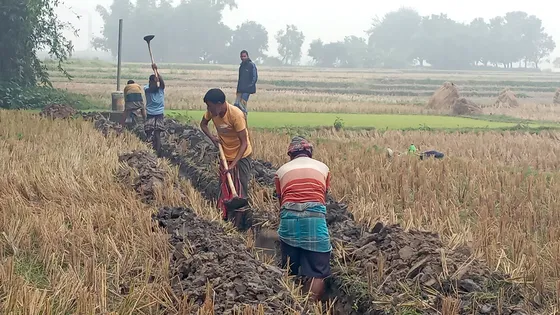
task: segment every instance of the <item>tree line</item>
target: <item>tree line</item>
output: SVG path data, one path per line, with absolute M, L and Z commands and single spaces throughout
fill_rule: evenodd
M 222 23 L 223 10 L 236 8 L 235 0 L 186 0 L 175 6 L 168 0 L 138 0 L 135 5 L 129 0 L 115 0 L 108 9 L 99 5 L 97 9 L 105 22 L 101 37 L 94 39 L 94 46 L 116 55 L 119 17 L 124 19 L 125 44 L 122 57 L 128 61 L 146 61 L 145 43 L 139 39 L 144 34 L 156 34 L 153 50 L 158 60 L 168 62 L 210 63 L 229 64 L 238 62 L 239 50 L 248 50 L 255 62 L 273 65 L 298 65 L 304 53 L 312 58 L 314 64 L 323 67 L 338 67 L 361 68 L 372 67 L 403 68 L 416 65 L 445 69 L 464 69 L 476 67 L 495 67 L 512 68 L 516 63 L 520 67 L 537 67 L 557 47 L 551 36 L 546 33 L 539 18 L 520 11 L 509 12 L 488 20 L 477 18 L 469 23 L 463 23 L 452 20 L 444 14 L 423 16 L 413 9 L 402 8 L 375 19 L 364 37 L 348 36 L 341 41 L 325 43 L 320 38 L 312 41 L 307 52 L 302 47 L 306 37 L 295 25 L 286 25 L 286 29 L 278 30 L 273 36 L 278 44 L 278 58 L 265 55 L 269 45 L 269 34 L 264 26 L 254 21 L 247 21 L 232 29 Z

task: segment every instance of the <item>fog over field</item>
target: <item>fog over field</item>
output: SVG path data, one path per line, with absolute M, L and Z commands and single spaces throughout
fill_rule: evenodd
M 245 21 L 254 21 L 263 25 L 269 33 L 269 42 L 267 54 L 278 57 L 277 46 L 274 36 L 278 30 L 285 28 L 286 24 L 294 24 L 305 34 L 301 61 L 304 65 L 314 60 L 305 53 L 313 40 L 319 38 L 326 42 L 343 41 L 345 36 L 367 37 L 366 31 L 371 28 L 372 21 L 376 17 L 382 18 L 386 13 L 407 7 L 417 10 L 421 16 L 443 13 L 455 21 L 469 23 L 476 18 L 490 19 L 512 11 L 524 11 L 541 19 L 546 32 L 556 40 L 560 39 L 560 25 L 557 21 L 557 14 L 560 4 L 543 0 L 539 0 L 529 3 L 517 0 L 506 2 L 477 0 L 471 1 L 466 5 L 459 5 L 453 1 L 434 0 L 422 1 L 400 0 L 388 2 L 374 2 L 366 0 L 331 1 L 309 0 L 304 1 L 288 0 L 282 1 L 236 0 L 237 8 L 223 10 L 223 23 L 233 29 Z M 99 36 L 104 23 L 100 16 L 96 11 L 96 7 L 100 5 L 108 8 L 114 2 L 111 0 L 65 0 L 64 5 L 57 10 L 61 19 L 71 22 L 78 30 L 79 38 L 67 33 L 74 42 L 78 52 L 89 48 L 88 29 L 95 36 Z M 180 41 L 184 38 L 183 30 L 177 29 L 174 36 Z M 543 62 L 542 68 L 550 67 L 549 62 Z M 134 35 L 126 32 L 125 41 Z M 179 0 L 170 0 L 171 4 L 178 5 Z M 550 61 L 560 55 L 554 52 Z M 82 15 L 81 19 L 76 19 L 75 14 Z M 206 35 L 212 37 L 212 31 Z M 125 23 L 132 22 L 125 18 Z M 142 37 L 138 33 L 137 38 Z

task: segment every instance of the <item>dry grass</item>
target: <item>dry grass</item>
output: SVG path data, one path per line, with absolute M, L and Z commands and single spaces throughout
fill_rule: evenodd
M 164 186 L 157 188 L 154 204 L 149 206 L 141 202 L 132 189 L 116 180 L 114 172 L 119 166 L 117 156 L 121 152 L 147 148 L 132 135 L 106 138 L 86 122 L 43 119 L 28 113 L 0 111 L 0 169 L 0 210 L 0 314 L 157 314 L 214 314 L 212 307 L 212 293 L 208 295 L 207 303 L 199 308 L 188 301 L 188 297 L 175 295 L 169 287 L 169 246 L 166 234 L 159 231 L 150 217 L 157 206 L 190 206 L 199 216 L 222 223 L 233 237 L 240 237 L 230 224 L 223 223 L 218 211 L 211 205 L 186 181 L 178 180 L 178 170 L 159 160 L 167 175 Z M 262 306 L 247 305 L 241 314 L 263 314 Z M 304 304 L 305 300 L 286 278 L 284 282 L 298 301 Z
M 333 134 L 323 132 L 310 137 L 316 144 L 316 156 L 330 167 L 333 174 L 332 193 L 348 203 L 357 220 L 367 224 L 374 224 L 379 220 L 389 223 L 400 223 L 405 227 L 439 232 L 446 244 L 452 249 L 460 245 L 469 245 L 493 267 L 511 274 L 515 280 L 532 282 L 540 292 L 554 292 L 556 284 L 560 279 L 560 209 L 560 178 L 559 174 L 522 170 L 526 166 L 551 170 L 558 169 L 557 158 L 560 148 L 556 141 L 557 133 L 538 135 L 505 133 L 455 134 L 420 132 L 388 132 L 383 134 L 352 132 Z M 290 136 L 253 130 L 252 135 L 256 157 L 279 165 L 286 162 L 285 153 Z M 447 157 L 440 161 L 433 160 L 421 161 L 417 157 L 401 156 L 388 160 L 383 149 L 375 150 L 373 146 L 391 144 L 393 149 L 405 151 L 411 141 L 425 149 L 437 149 L 446 153 Z
M 333 112 L 342 113 L 430 114 L 447 114 L 447 111 L 429 109 L 424 106 L 433 92 L 445 81 L 458 82 L 459 93 L 485 108 L 484 113 L 503 113 L 525 119 L 533 118 L 552 120 L 560 120 L 558 113 L 549 111 L 547 107 L 551 104 L 555 88 L 549 88 L 551 82 L 559 80 L 557 75 L 543 73 L 517 74 L 497 72 L 460 72 L 456 73 L 436 72 L 429 73 L 371 70 L 328 70 L 297 68 L 274 68 L 260 67 L 258 93 L 251 96 L 249 107 L 251 111 Z M 167 80 L 166 105 L 168 109 L 203 109 L 202 96 L 207 89 L 215 87 L 224 88 L 231 102 L 234 98 L 237 75 L 236 66 L 191 68 L 187 65 L 163 65 L 159 67 Z M 65 81 L 55 73 L 55 86 L 87 95 L 109 106 L 110 102 L 110 93 L 115 87 L 114 81 L 115 69 L 111 67 L 90 67 L 83 65 L 68 68 L 75 77 L 73 82 Z M 531 97 L 520 99 L 521 107 L 510 110 L 490 108 L 504 85 L 515 85 L 515 91 Z M 151 70 L 143 65 L 127 64 L 123 70 L 123 87 L 127 79 L 134 79 L 141 83 L 145 82 Z M 491 94 L 477 97 L 477 93 Z M 464 93 L 475 93 L 470 95 Z
M 0 220 L 0 311 L 5 314 L 91 314 L 115 311 L 121 314 L 163 314 L 173 310 L 168 292 L 168 248 L 166 235 L 152 232 L 151 214 L 153 210 L 140 202 L 133 193 L 115 182 L 113 172 L 118 165 L 117 153 L 122 150 L 144 148 L 143 144 L 131 137 L 106 139 L 88 123 L 77 121 L 51 121 L 34 117 L 29 114 L 0 111 L 0 169 L 0 206 L 2 213 Z

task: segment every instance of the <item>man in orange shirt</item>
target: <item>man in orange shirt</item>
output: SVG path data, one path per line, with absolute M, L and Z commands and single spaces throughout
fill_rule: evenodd
M 226 173 L 220 162 L 220 195 L 218 198 L 218 206 L 221 211 L 224 220 L 228 220 L 228 214 L 225 207 L 224 202 L 228 194 L 227 178 L 226 176 L 227 172 L 231 173 L 235 188 L 240 198 L 246 199 L 248 196 L 249 181 L 251 176 L 251 159 L 252 149 L 248 135 L 246 122 L 244 114 L 240 109 L 226 102 L 226 98 L 224 92 L 219 89 L 211 89 L 206 94 L 203 100 L 207 106 L 207 110 L 202 119 L 200 125 L 203 132 L 213 141 L 216 146 L 221 143 L 228 165 L 228 170 Z M 208 126 L 210 119 L 216 128 L 218 135 L 217 137 L 210 132 Z

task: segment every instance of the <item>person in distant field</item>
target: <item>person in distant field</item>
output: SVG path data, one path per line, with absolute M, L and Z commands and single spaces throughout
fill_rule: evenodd
M 152 68 L 157 75 L 158 81 L 155 74 L 150 75 L 148 84 L 144 86 L 144 90 L 146 98 L 146 112 L 145 131 L 149 139 L 152 136 L 152 145 L 158 156 L 161 157 L 161 132 L 165 131 L 164 120 L 164 98 L 165 84 L 163 79 L 157 68 L 157 64 L 152 64 Z
M 290 161 L 279 168 L 275 174 L 275 186 L 280 205 L 280 224 L 278 229 L 283 267 L 287 269 L 288 259 L 290 262 L 289 271 L 291 275 L 298 275 L 307 278 L 304 288 L 312 294 L 313 300 L 318 301 L 324 292 L 324 279 L 331 275 L 330 262 L 330 254 L 332 250 L 326 219 L 326 195 L 330 185 L 331 176 L 329 168 L 323 163 L 312 158 L 313 154 L 313 145 L 303 137 L 295 136 L 288 147 L 288 154 Z
M 444 157 L 444 153 L 438 151 L 432 150 L 430 151 L 426 151 L 420 154 L 420 159 L 423 160 L 427 158 L 433 157 L 436 159 L 441 159 Z
M 248 197 L 249 184 L 251 173 L 252 162 L 251 164 L 252 147 L 249 139 L 245 117 L 240 109 L 226 102 L 226 97 L 223 91 L 219 89 L 210 89 L 204 97 L 203 101 L 207 106 L 207 110 L 202 119 L 200 125 L 201 129 L 206 135 L 217 146 L 221 143 L 228 166 L 228 171 L 232 176 L 234 186 L 239 197 L 245 199 Z M 227 174 L 220 162 L 220 193 L 218 199 L 218 207 L 222 212 L 222 216 L 224 220 L 228 220 L 228 214 L 224 204 L 229 188 L 227 182 Z M 209 130 L 208 125 L 211 120 L 217 129 L 218 137 L 214 136 Z M 236 218 L 245 209 L 237 209 Z
M 413 144 L 411 144 L 408 149 L 408 153 L 411 154 L 416 154 L 417 150 L 416 146 Z
M 144 105 L 144 101 L 142 95 L 142 89 L 140 85 L 135 83 L 136 82 L 130 79 L 124 89 L 125 107 L 123 115 L 122 125 L 124 126 L 127 121 L 127 119 L 131 113 L 140 110 L 142 116 L 145 121 L 146 117 L 146 111 Z
M 254 62 L 250 59 L 247 51 L 245 50 L 240 52 L 241 63 L 239 69 L 239 75 L 236 94 L 236 99 L 234 105 L 240 109 L 244 114 L 246 121 L 248 112 L 247 107 L 248 100 L 250 95 L 256 93 L 256 84 L 258 80 L 258 73 L 257 68 Z

